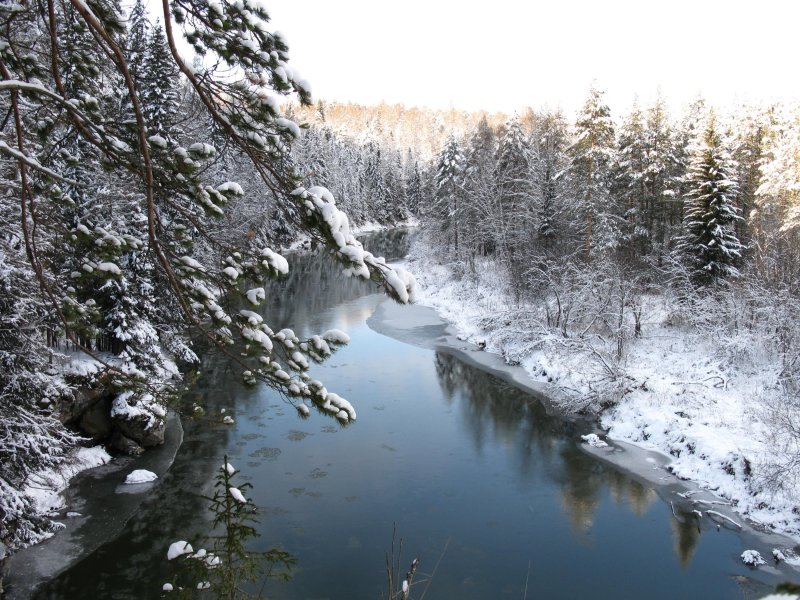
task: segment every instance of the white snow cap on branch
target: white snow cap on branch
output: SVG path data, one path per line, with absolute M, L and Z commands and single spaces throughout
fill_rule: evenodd
M 323 333 L 321 337 L 328 342 L 339 344 L 347 344 L 351 341 L 349 335 L 342 331 L 338 329 L 331 329 Z
M 191 554 L 193 551 L 192 545 L 185 541 L 178 541 L 171 544 L 168 550 L 167 557 L 168 560 L 172 560 L 182 555 L 187 554 Z
M 228 491 L 233 498 L 238 502 L 243 504 L 247 503 L 247 500 L 239 489 L 235 487 L 230 487 Z

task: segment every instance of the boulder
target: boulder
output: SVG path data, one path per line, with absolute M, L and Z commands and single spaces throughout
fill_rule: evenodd
M 118 431 L 114 431 L 108 441 L 107 446 L 111 449 L 130 456 L 137 456 L 143 453 L 144 449 L 138 444 Z

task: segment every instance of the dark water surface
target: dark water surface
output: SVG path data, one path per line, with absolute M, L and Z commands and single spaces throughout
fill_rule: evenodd
M 269 583 L 266 592 L 272 598 L 376 599 L 386 597 L 384 564 L 396 524 L 396 550 L 402 537 L 402 569 L 417 555 L 422 559 L 417 581 L 438 568 L 429 583 L 415 585 L 412 597 L 435 599 L 550 598 L 755 598 L 764 589 L 737 559 L 744 548 L 736 533 L 702 526 L 660 499 L 653 489 L 580 451 L 578 442 L 591 425 L 550 416 L 535 398 L 450 354 L 400 342 L 371 330 L 365 323 L 382 299 L 371 286 L 344 279 L 322 258 L 298 257 L 291 279 L 271 289 L 268 322 L 275 330 L 292 325 L 300 338 L 334 327 L 346 330 L 353 340 L 324 365 L 312 367 L 312 375 L 353 403 L 359 420 L 347 428 L 315 412 L 308 421 L 299 418 L 294 408 L 269 390 L 240 386 L 238 372 L 210 353 L 205 356 L 202 375 L 191 393 L 214 416 L 223 406 L 237 420 L 233 426 L 184 420 L 184 442 L 172 467 L 117 536 L 43 588 L 37 598 L 156 598 L 174 570 L 165 558 L 169 543 L 203 534 L 210 518 L 200 493 L 210 494 L 213 477 L 225 454 L 254 487 L 248 495 L 261 509 L 259 549 L 278 543 L 298 558 L 298 565 L 290 583 Z

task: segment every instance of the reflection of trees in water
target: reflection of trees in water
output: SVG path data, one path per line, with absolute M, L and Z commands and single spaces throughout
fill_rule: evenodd
M 675 517 L 671 519 L 671 526 L 674 538 L 674 550 L 682 566 L 686 567 L 690 562 L 698 543 L 701 532 L 696 518 L 690 511 L 681 510 L 676 508 Z
M 609 476 L 613 472 L 608 467 L 586 455 L 574 444 L 565 444 L 561 454 L 563 460 L 562 505 L 576 533 L 585 534 L 591 530 L 594 524 L 594 515 L 600 503 L 603 488 L 609 484 Z
M 650 506 L 658 497 L 654 489 L 646 486 L 619 471 L 611 470 L 608 476 L 610 491 L 612 497 L 618 506 L 628 506 L 635 515 L 640 517 L 644 514 Z
M 343 275 L 341 266 L 322 250 L 308 253 L 298 253 L 287 256 L 290 267 L 288 275 L 277 281 L 265 283 L 266 299 L 263 310 L 268 324 L 276 331 L 285 327 L 295 327 L 299 336 L 314 334 L 321 323 L 320 314 L 329 308 L 379 290 L 375 284 L 359 278 L 347 277 Z M 405 228 L 374 233 L 362 240 L 365 247 L 376 256 L 385 256 L 387 260 L 400 258 L 407 253 L 411 232 Z
M 450 404 L 460 404 L 462 417 L 478 453 L 491 441 L 498 441 L 515 452 L 520 473 L 526 480 L 537 467 L 560 484 L 562 506 L 576 533 L 583 535 L 593 528 L 596 512 L 606 490 L 617 506 L 626 506 L 635 516 L 642 517 L 657 498 L 655 490 L 583 452 L 574 441 L 587 426 L 547 413 L 544 405 L 528 394 L 490 374 L 465 364 L 449 353 L 438 352 L 435 357 L 435 367 L 442 393 Z M 687 565 L 697 545 L 699 531 L 690 513 L 678 512 L 678 519 L 670 517 L 675 539 L 675 552 L 682 564 Z
M 539 460 L 547 464 L 561 435 L 576 428 L 574 424 L 547 414 L 542 404 L 530 395 L 486 372 L 463 363 L 449 353 L 437 352 L 435 365 L 441 388 L 446 399 L 451 402 L 457 397 L 462 399 L 462 416 L 476 448 L 480 453 L 487 439 L 499 440 L 506 448 L 513 448 L 517 451 L 520 468 L 523 474 L 528 474 L 534 461 Z

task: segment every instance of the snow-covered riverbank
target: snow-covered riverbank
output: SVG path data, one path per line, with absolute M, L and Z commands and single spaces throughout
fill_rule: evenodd
M 729 501 L 737 513 L 757 526 L 800 539 L 800 515 L 797 510 L 800 493 L 789 472 L 782 489 L 769 489 L 761 480 L 770 466 L 785 459 L 774 445 L 770 419 L 770 391 L 774 388 L 778 367 L 750 352 L 747 361 L 721 360 L 718 341 L 669 323 L 663 297 L 651 296 L 643 298 L 642 338 L 628 340 L 623 359 L 613 364 L 589 346 L 573 343 L 550 331 L 526 331 L 520 317 L 526 310 L 514 302 L 502 274 L 484 264 L 478 276 L 465 280 L 420 253 L 411 257 L 405 266 L 416 275 L 418 286 L 417 302 L 433 307 L 457 328 L 461 337 L 504 356 L 508 362 L 521 365 L 533 379 L 548 384 L 551 395 L 568 409 L 585 409 L 600 387 L 618 386 L 615 404 L 604 403 L 598 421 L 609 437 L 672 456 L 670 470 L 680 478 L 687 479 Z

